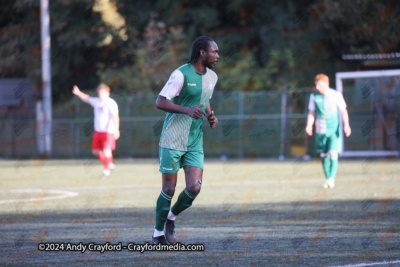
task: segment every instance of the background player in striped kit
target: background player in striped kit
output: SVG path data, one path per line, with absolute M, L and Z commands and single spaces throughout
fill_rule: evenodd
M 204 156 L 203 147 L 202 115 L 206 116 L 211 128 L 217 127 L 218 121 L 211 109 L 209 102 L 218 79 L 216 73 L 211 70 L 216 64 L 219 58 L 217 45 L 210 37 L 202 36 L 195 39 L 192 45 L 192 51 L 190 61 L 177 69 L 171 74 L 170 78 L 158 96 L 156 103 L 157 108 L 167 112 L 160 140 L 159 158 L 160 162 L 160 171 L 162 175 L 162 190 L 157 201 L 155 230 L 151 241 L 155 244 L 160 243 L 164 244 L 168 243 L 172 244 L 176 243 L 175 226 L 175 217 L 190 206 L 200 191 L 202 182 Z M 170 210 L 171 200 L 174 194 L 177 181 L 177 173 L 180 168 L 184 168 L 186 187 L 180 194 L 176 202 Z
M 80 89 L 75 85 L 72 92 L 76 95 L 83 101 L 90 104 L 94 109 L 94 131 L 92 143 L 92 153 L 100 159 L 104 167 L 102 178 L 106 178 L 110 175 L 110 171 L 114 168 L 112 150 L 115 150 L 115 146 L 116 140 L 120 137 L 119 124 L 119 117 L 118 106 L 115 100 L 109 97 L 110 95 L 110 88 L 106 84 L 102 83 L 97 87 L 98 97 L 92 97 L 80 91 Z
M 333 89 L 329 88 L 329 79 L 327 75 L 323 74 L 318 74 L 315 78 L 315 84 L 317 92 L 312 93 L 310 96 L 309 105 L 308 109 L 309 109 L 306 128 L 306 133 L 311 136 L 313 131 L 312 128 L 315 120 L 316 128 L 316 136 L 317 152 L 319 152 L 322 159 L 323 169 L 327 180 L 325 182 L 323 186 L 325 188 L 333 188 L 338 165 L 338 155 L 341 141 L 340 136 L 340 129 L 339 110 L 342 117 L 343 123 L 343 127 L 346 137 L 350 136 L 351 130 L 349 123 L 349 118 L 344 99 L 341 93 Z

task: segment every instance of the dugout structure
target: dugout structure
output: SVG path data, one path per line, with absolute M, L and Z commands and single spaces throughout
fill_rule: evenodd
M 336 73 L 336 89 L 342 93 L 347 104 L 352 132 L 351 137 L 342 139 L 342 157 L 381 157 L 398 156 L 400 149 L 400 69 L 396 70 L 363 71 L 351 72 L 342 72 Z

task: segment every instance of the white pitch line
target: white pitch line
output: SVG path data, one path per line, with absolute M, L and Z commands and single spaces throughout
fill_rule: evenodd
M 61 199 L 65 198 L 74 197 L 78 195 L 78 193 L 76 192 L 57 190 L 53 190 L 33 189 L 16 189 L 14 190 L 0 190 L 0 192 L 17 193 L 39 193 L 58 194 L 54 196 L 51 196 L 41 197 L 22 199 L 13 199 L 0 201 L 0 205 L 1 204 L 20 202 L 29 202 L 40 201 L 57 199 Z
M 358 267 L 371 266 L 380 265 L 389 264 L 393 264 L 400 263 L 400 260 L 394 260 L 396 261 L 392 261 L 386 262 L 387 261 L 382 262 L 370 263 L 364 263 L 349 265 L 333 266 L 336 267 Z

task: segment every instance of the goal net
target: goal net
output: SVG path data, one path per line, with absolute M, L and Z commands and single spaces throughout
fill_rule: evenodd
M 340 72 L 336 74 L 336 87 L 338 91 L 342 92 L 347 105 L 352 133 L 350 137 L 342 139 L 342 156 L 346 157 L 377 157 L 398 156 L 400 148 L 400 70 L 381 70 L 377 71 Z

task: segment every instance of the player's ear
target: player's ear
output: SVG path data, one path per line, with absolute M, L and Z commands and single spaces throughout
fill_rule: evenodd
M 204 58 L 206 57 L 206 53 L 207 53 L 205 50 L 201 49 L 200 51 L 200 55 L 203 59 Z

